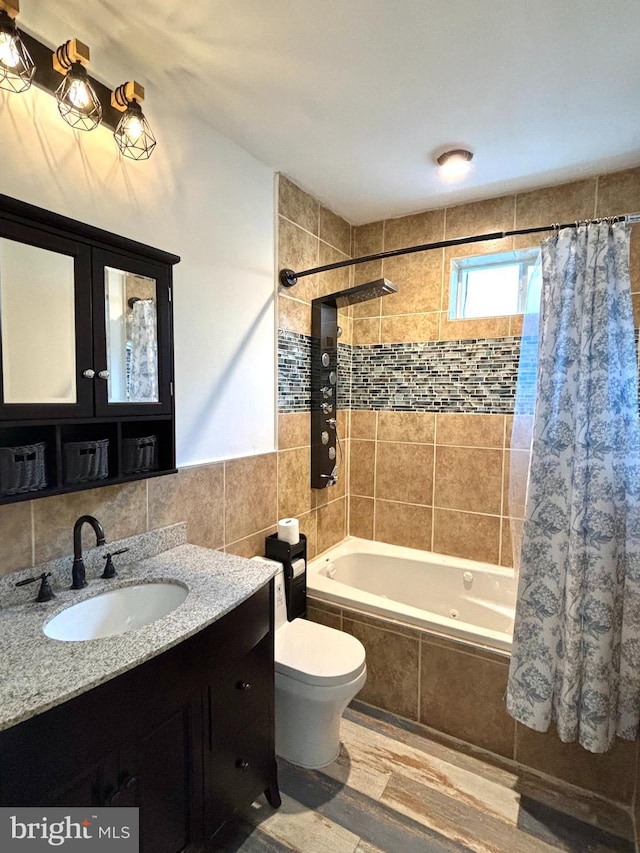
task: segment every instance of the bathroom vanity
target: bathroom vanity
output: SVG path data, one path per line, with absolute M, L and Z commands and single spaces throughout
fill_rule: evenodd
M 140 806 L 141 851 L 167 853 L 199 849 L 239 807 L 248 805 L 263 791 L 272 805 L 280 805 L 274 747 L 273 667 L 273 584 L 269 567 L 187 544 L 137 564 L 131 575 L 121 571 L 119 584 L 171 578 L 189 586 L 188 599 L 174 613 L 132 633 L 84 642 L 62 642 L 46 638 L 42 632 L 44 605 L 26 604 L 2 615 L 3 638 L 14 617 L 14 642 L 6 655 L 15 665 L 23 647 L 23 669 L 3 674 L 15 683 L 4 686 L 9 700 L 3 703 L 5 730 L 0 732 L 0 805 Z M 50 614 L 77 598 L 69 591 L 60 592 L 64 601 L 50 609 Z M 12 726 L 9 720 L 17 714 L 26 718 Z M 109 582 L 92 581 L 99 591 Z M 22 703 L 14 694 L 24 691 Z

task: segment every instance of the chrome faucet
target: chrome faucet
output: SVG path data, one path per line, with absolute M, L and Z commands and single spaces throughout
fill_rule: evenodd
M 82 551 L 81 533 L 83 524 L 88 523 L 92 526 L 96 534 L 96 544 L 101 545 L 105 544 L 105 537 L 103 528 L 99 521 L 94 517 L 90 515 L 83 515 L 77 519 L 74 525 L 73 532 L 74 557 L 72 571 L 72 584 L 71 589 L 81 589 L 87 586 Z

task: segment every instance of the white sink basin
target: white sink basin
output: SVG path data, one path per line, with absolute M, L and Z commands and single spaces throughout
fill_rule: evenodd
M 188 589 L 177 583 L 160 581 L 123 587 L 101 593 L 71 606 L 62 611 L 45 624 L 43 628 L 45 634 L 52 639 L 67 641 L 81 641 L 111 636 L 139 629 L 172 612 L 185 600 L 188 594 Z

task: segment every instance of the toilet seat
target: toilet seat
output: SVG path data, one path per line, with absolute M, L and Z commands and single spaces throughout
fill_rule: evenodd
M 284 624 L 275 632 L 275 670 L 280 673 L 310 685 L 331 686 L 349 683 L 360 676 L 365 669 L 365 649 L 361 642 L 353 636 L 317 623 L 299 618 Z

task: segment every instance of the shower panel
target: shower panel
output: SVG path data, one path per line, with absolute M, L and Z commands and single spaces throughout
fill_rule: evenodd
M 324 296 L 312 301 L 311 396 L 311 487 L 318 489 L 329 487 L 337 482 L 342 458 L 337 423 L 338 363 L 338 327 L 337 316 L 339 308 L 395 292 L 398 288 L 384 278 Z

